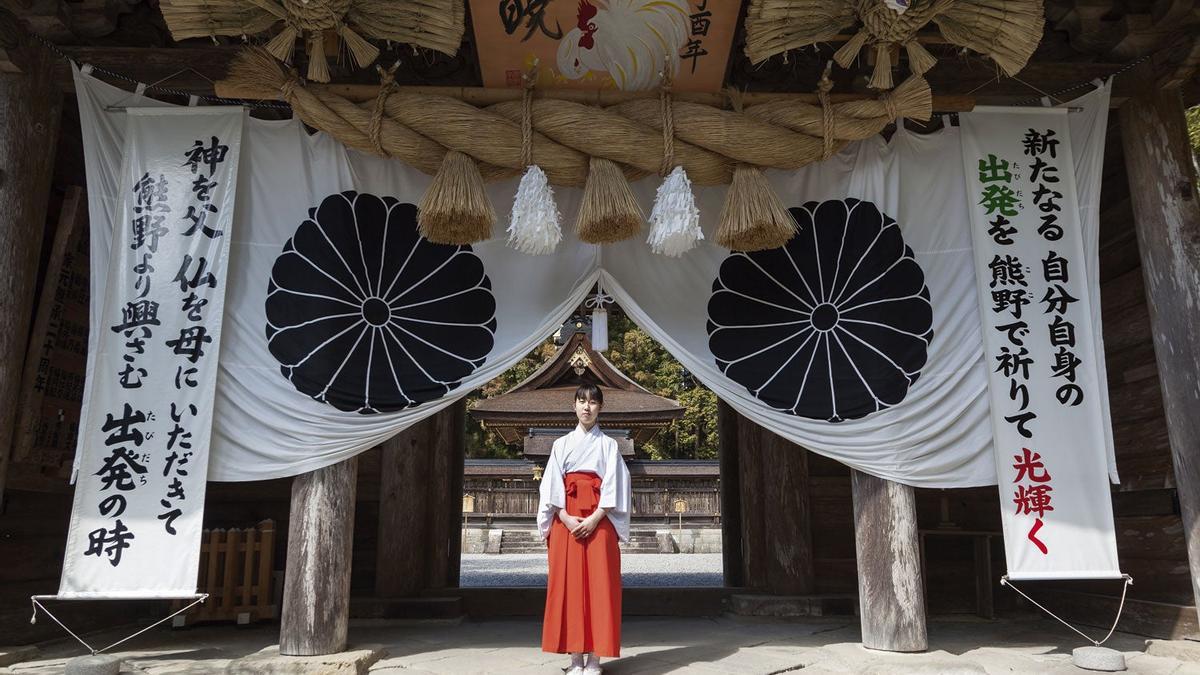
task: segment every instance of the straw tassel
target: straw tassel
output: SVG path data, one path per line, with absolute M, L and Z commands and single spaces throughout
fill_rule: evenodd
M 508 230 L 508 245 L 523 253 L 531 255 L 545 255 L 553 252 L 561 240 L 561 216 L 554 199 L 553 191 L 544 172 L 536 165 L 530 165 L 521 180 L 513 203 Z
M 460 151 L 448 150 L 438 171 L 419 204 L 418 225 L 420 234 L 431 242 L 445 244 L 469 244 L 490 239 L 496 215 L 484 188 L 484 183 L 478 167 L 472 158 Z
M 841 46 L 834 54 L 833 59 L 843 68 L 849 68 L 867 42 L 868 36 L 866 29 L 861 29 L 853 37 Z
M 784 207 L 762 172 L 756 167 L 740 163 L 735 169 L 720 217 L 720 222 L 716 237 L 717 244 L 733 250 L 752 251 L 771 249 L 783 246 L 794 234 L 797 227 L 794 220 Z
M 512 207 L 508 229 L 508 246 L 530 255 L 544 255 L 552 253 L 562 239 L 561 216 L 554 199 L 553 191 L 543 170 L 533 162 L 532 90 L 536 77 L 536 65 L 532 71 L 522 74 L 524 80 L 522 122 L 522 163 L 528 168 L 520 181 Z
M 339 24 L 337 30 L 344 43 L 349 50 L 360 68 L 364 68 L 372 64 L 379 56 L 380 50 L 352 29 L 344 24 Z
M 905 47 L 910 70 L 913 74 L 922 75 L 930 69 L 936 64 L 936 58 L 922 45 L 914 38 L 905 43 Z
M 698 241 L 704 238 L 699 222 L 699 211 L 696 206 L 690 180 L 682 166 L 677 166 L 659 186 L 650 218 L 651 229 L 647 242 L 654 253 L 676 258 L 694 247 Z
M 286 63 L 290 63 L 292 58 L 296 40 L 298 36 L 298 30 L 290 23 L 286 23 L 281 31 L 276 35 L 265 45 L 265 49 L 273 56 L 279 60 Z
M 309 81 L 326 83 L 331 80 L 325 53 L 323 36 L 321 31 L 312 31 L 308 37 L 308 66 L 307 77 Z
M 579 238 L 584 242 L 596 244 L 614 243 L 637 235 L 644 220 L 644 215 L 620 167 L 613 161 L 592 155 L 589 160 L 589 172 L 585 184 L 576 225 Z
M 875 61 L 873 73 L 868 85 L 871 88 L 885 90 L 893 88 L 892 67 L 890 51 L 891 44 L 881 42 L 874 45 L 875 51 Z

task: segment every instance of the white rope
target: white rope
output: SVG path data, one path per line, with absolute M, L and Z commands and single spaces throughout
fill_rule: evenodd
M 1132 577 L 1127 574 L 1122 576 L 1124 582 L 1118 612 L 1110 629 L 1104 638 L 1098 641 L 1085 634 L 1031 598 L 1014 585 L 1007 575 L 1002 576 L 1000 580 L 1001 585 L 1009 587 L 1047 614 L 1096 646 L 1100 646 L 1112 636 L 1122 614 L 1128 588 L 1132 583 Z
M 95 649 L 65 625 L 39 601 L 39 596 L 31 596 L 31 601 L 33 608 L 33 612 L 30 623 L 36 623 L 38 607 L 69 634 L 84 646 L 93 655 L 99 654 L 136 637 L 165 622 L 201 603 L 205 602 L 210 594 L 200 594 L 196 600 L 166 617 L 130 635 L 99 650 Z
M 602 309 L 607 305 L 614 303 L 614 298 L 605 291 L 601 282 L 597 281 L 595 294 L 585 299 L 584 303 L 585 307 L 593 309 Z

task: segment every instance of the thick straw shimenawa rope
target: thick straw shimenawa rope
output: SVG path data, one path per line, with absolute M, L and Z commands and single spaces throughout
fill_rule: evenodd
M 674 164 L 683 166 L 691 180 L 700 185 L 728 184 L 736 164 L 741 163 L 762 167 L 792 169 L 820 160 L 824 156 L 826 129 L 823 107 L 781 101 L 752 106 L 741 114 L 701 104 L 678 101 L 672 103 Z M 379 140 L 384 156 L 397 158 L 433 175 L 449 148 L 474 157 L 485 181 L 515 176 L 524 170 L 522 128 L 525 106 L 520 99 L 479 108 L 456 98 L 399 91 L 386 97 Z M 662 162 L 654 148 L 665 150 L 660 102 L 652 99 L 632 100 L 603 109 L 562 100 L 534 99 L 532 105 L 535 160 L 554 185 L 581 187 L 587 178 L 589 157 L 600 157 L 619 163 L 628 179 L 661 172 Z M 357 105 L 321 85 L 306 85 L 260 48 L 249 48 L 236 58 L 227 79 L 243 96 L 287 101 L 304 123 L 328 133 L 354 149 L 381 155 L 369 135 L 374 100 Z M 878 99 L 833 104 L 833 152 L 849 141 L 872 137 L 899 116 L 928 121 L 932 112 L 932 98 L 927 82 L 915 76 Z

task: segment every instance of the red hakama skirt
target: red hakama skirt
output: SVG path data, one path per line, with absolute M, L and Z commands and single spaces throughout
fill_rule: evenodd
M 619 657 L 622 601 L 618 536 L 610 520 L 604 517 L 590 536 L 578 541 L 556 516 L 551 526 L 548 545 L 549 567 L 547 594 L 543 628 L 542 651 L 556 653 L 590 652 L 598 656 Z M 599 502 L 601 478 L 592 472 L 572 472 L 565 475 L 566 510 L 569 515 L 585 517 L 594 512 Z

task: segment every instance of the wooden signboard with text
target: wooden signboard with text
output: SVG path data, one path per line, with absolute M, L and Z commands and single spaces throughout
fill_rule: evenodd
M 11 458 L 9 485 L 21 484 L 33 478 L 64 479 L 70 476 L 78 431 L 86 368 L 88 335 L 89 271 L 86 192 L 78 187 L 70 187 L 65 196 L 48 263 L 46 275 L 38 301 L 24 367 L 21 401 Z
M 717 92 L 722 85 L 741 3 L 715 0 L 469 0 L 478 56 L 484 87 L 522 87 L 522 75 L 536 67 L 538 88 L 613 89 L 627 91 L 656 89 L 661 83 L 665 67 L 670 67 L 675 91 Z

